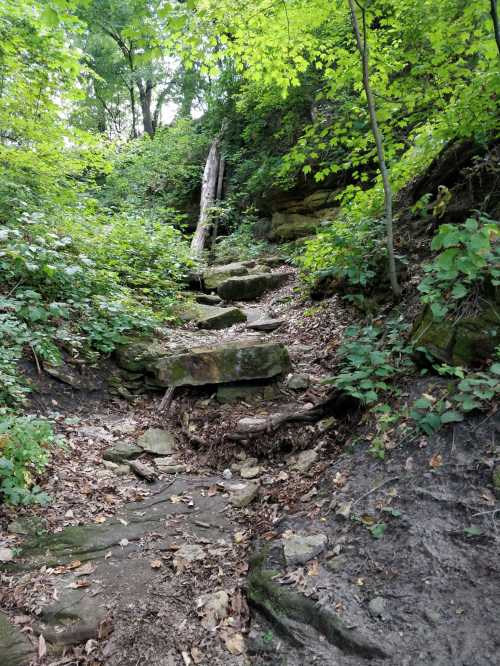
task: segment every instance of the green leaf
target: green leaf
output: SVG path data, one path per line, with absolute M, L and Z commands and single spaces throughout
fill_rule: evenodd
M 378 539 L 382 538 L 384 536 L 387 526 L 385 523 L 378 523 L 369 528 L 369 530 L 373 538 Z
M 51 7 L 50 6 L 46 6 L 43 11 L 40 18 L 43 24 L 50 28 L 54 28 L 58 26 L 60 22 L 60 18 L 58 12 Z
M 460 299 L 464 297 L 468 294 L 468 291 L 464 284 L 460 283 L 458 283 L 454 285 L 454 286 L 451 294 L 453 299 Z
M 444 424 L 463 421 L 464 417 L 460 412 L 453 410 L 448 410 L 441 415 L 441 420 L 442 424 Z
M 472 526 L 464 529 L 464 533 L 469 537 L 475 537 L 483 535 L 483 531 L 480 527 L 476 526 Z

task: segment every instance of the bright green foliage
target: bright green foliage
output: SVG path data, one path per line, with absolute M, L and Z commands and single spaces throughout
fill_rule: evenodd
M 0 415 L 0 499 L 13 504 L 28 504 L 35 503 L 44 504 L 50 499 L 34 482 L 35 477 L 43 471 L 48 462 L 51 450 L 57 442 L 50 425 L 46 420 L 34 419 L 27 417 L 8 417 Z
M 499 225 L 482 216 L 477 220 L 470 218 L 462 225 L 442 224 L 432 242 L 431 249 L 440 251 L 439 255 L 429 264 L 424 267 L 426 274 L 418 288 L 422 295 L 422 301 L 430 305 L 434 318 L 441 319 L 448 313 L 453 310 L 470 295 L 473 289 L 481 289 L 488 283 L 495 287 L 500 285 L 500 247 L 498 241 Z
M 254 209 L 246 209 L 238 216 L 236 225 L 228 225 L 234 229 L 229 235 L 221 237 L 215 248 L 215 257 L 219 263 L 254 259 L 270 251 L 270 246 L 268 242 L 264 240 L 257 240 L 255 236 L 255 231 L 259 223 L 259 217 Z M 234 207 L 228 212 L 228 216 L 235 213 Z
M 466 374 L 462 368 L 452 368 L 453 375 L 461 377 L 459 383 L 455 382 L 440 395 L 425 394 L 413 404 L 411 416 L 421 430 L 429 435 L 447 424 L 462 421 L 465 415 L 474 411 L 486 411 L 500 398 L 500 363 L 495 362 L 485 371 Z M 445 370 L 449 374 L 450 368 Z
M 194 195 L 198 193 L 209 143 L 209 139 L 205 133 L 191 121 L 184 119 L 157 131 L 153 142 L 147 136 L 136 140 L 116 149 L 116 153 L 111 159 L 113 166 L 112 172 L 108 176 L 98 196 L 103 205 L 112 209 L 121 211 L 140 210 L 143 215 L 145 208 L 156 221 L 182 223 L 182 211 L 193 205 Z
M 353 325 L 344 331 L 345 338 L 339 350 L 341 373 L 326 381 L 338 389 L 358 399 L 363 403 L 369 405 L 375 403 L 379 399 L 381 394 L 387 393 L 392 390 L 394 379 L 411 365 L 408 355 L 410 349 L 405 345 L 403 333 L 405 326 L 399 319 L 386 322 L 388 333 L 386 337 L 382 338 L 382 329 L 371 325 L 361 328 Z
M 318 277 L 331 277 L 341 281 L 346 281 L 347 285 L 363 288 L 375 277 L 377 267 L 385 256 L 385 248 L 382 241 L 379 222 L 372 219 L 363 219 L 357 222 L 344 215 L 328 225 L 325 229 L 318 232 L 314 239 L 306 241 L 306 250 L 298 259 L 298 263 L 304 274 L 306 281 L 314 282 Z

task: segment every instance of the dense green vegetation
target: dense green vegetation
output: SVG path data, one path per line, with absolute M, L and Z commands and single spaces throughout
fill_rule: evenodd
M 323 0 L 245 1 L 77 0 L 4 0 L 0 9 L 0 488 L 11 501 L 28 501 L 38 495 L 29 472 L 42 469 L 52 436 L 48 427 L 16 417 L 29 393 L 29 383 L 18 367 L 23 356 L 39 367 L 72 358 L 94 363 L 100 354 L 110 354 L 129 331 L 146 331 L 175 316 L 174 307 L 191 262 L 188 239 L 196 223 L 204 163 L 212 140 L 223 127 L 222 152 L 225 163 L 224 197 L 211 210 L 220 235 L 213 253 L 218 259 L 251 258 L 268 249 L 265 220 L 272 212 L 274 198 L 285 193 L 300 198 L 322 186 L 333 190 L 338 214 L 302 243 L 282 250 L 301 269 L 306 286 L 329 277 L 351 302 L 365 307 L 392 251 L 414 279 L 402 284 L 404 298 L 418 287 L 422 305 L 429 305 L 434 319 L 443 319 L 488 290 L 499 290 L 498 196 L 482 189 L 459 219 L 447 220 L 453 182 L 447 182 L 440 200 L 435 189 L 405 200 L 405 193 L 453 144 L 473 145 L 477 156 L 469 169 L 491 184 L 500 169 L 492 156 L 499 129 L 500 45 L 494 31 L 496 4 L 485 0 L 369 0 L 365 4 Z M 331 383 L 371 404 L 391 391 L 392 384 L 409 366 L 410 349 L 396 341 L 402 330 L 386 324 L 389 335 L 367 321 L 351 331 L 340 354 L 341 371 Z M 493 364 L 495 378 L 482 367 L 478 376 L 455 375 L 460 381 L 453 409 L 438 400 L 418 403 L 415 413 L 426 431 L 454 419 L 445 414 L 463 412 L 498 395 L 498 364 Z M 388 183 L 394 196 L 395 242 L 388 238 Z M 413 253 L 413 234 L 426 244 L 424 269 Z M 381 159 L 379 138 L 387 166 L 387 183 L 382 182 Z M 368 83 L 373 94 L 372 118 L 367 100 Z M 358 44 L 353 25 L 361 30 Z

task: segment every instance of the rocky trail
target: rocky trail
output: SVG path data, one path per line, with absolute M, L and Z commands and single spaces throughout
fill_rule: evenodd
M 368 455 L 366 443 L 355 444 L 349 434 L 364 418 L 358 404 L 333 398 L 321 380 L 333 372 L 336 349 L 351 315 L 335 296 L 314 307 L 297 297 L 295 273 L 275 258 L 216 267 L 193 279 L 193 301 L 180 312 L 183 327 L 159 330 L 154 340 L 131 340 L 112 363 L 86 374 L 69 366 L 51 370 L 33 397 L 32 411 L 51 412 L 67 442 L 55 455 L 42 484 L 53 499 L 48 508 L 1 509 L 0 666 L 84 664 L 115 666 L 187 666 L 191 664 L 282 665 L 492 666 L 498 663 L 500 586 L 499 503 L 491 485 L 491 471 L 498 457 L 499 416 L 458 424 L 449 432 L 418 440 L 395 443 L 385 462 Z M 405 388 L 409 395 L 425 389 L 425 379 Z

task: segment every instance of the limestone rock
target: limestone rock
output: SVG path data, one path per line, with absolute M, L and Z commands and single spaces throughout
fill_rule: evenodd
M 149 338 L 128 338 L 125 343 L 117 349 L 116 354 L 118 365 L 122 368 L 131 372 L 144 372 L 151 364 L 151 363 L 164 354 L 164 350 L 159 341 Z
M 8 617 L 4 613 L 0 612 L 0 662 L 2 666 L 27 666 L 33 656 L 33 650 L 25 634 L 19 631 L 19 629 L 9 621 Z
M 154 482 L 157 478 L 157 474 L 153 468 L 145 464 L 138 461 L 131 461 L 129 464 L 132 471 L 139 477 L 149 482 Z
M 43 364 L 43 368 L 47 374 L 53 377 L 77 390 L 96 391 L 99 387 L 99 382 L 92 378 L 81 373 L 80 370 L 69 364 L 63 362 L 58 365 L 53 365 L 46 362 Z
M 233 505 L 238 508 L 244 508 L 250 504 L 258 495 L 260 486 L 257 482 L 250 482 L 245 484 L 240 484 L 230 487 L 231 494 L 230 495 L 230 500 Z
M 231 277 L 220 283 L 217 289 L 218 295 L 225 300 L 229 301 L 240 300 L 252 300 L 258 298 L 267 291 L 281 287 L 288 280 L 290 273 L 268 273 L 249 275 L 245 275 L 238 277 Z
M 295 470 L 305 475 L 309 470 L 317 461 L 319 456 L 318 452 L 314 449 L 308 449 L 310 450 L 305 450 L 295 455 L 290 458 L 290 467 Z
M 103 454 L 103 459 L 118 464 L 138 457 L 143 452 L 141 448 L 130 442 L 122 442 L 106 449 Z
M 479 365 L 492 356 L 496 347 L 500 344 L 499 307 L 498 303 L 486 301 L 482 311 L 478 316 L 460 318 L 456 321 L 445 320 L 434 321 L 430 309 L 426 308 L 414 327 L 411 336 L 411 340 L 415 347 L 424 347 L 435 358 L 445 363 L 467 367 Z M 426 364 L 425 357 L 418 355 L 416 360 Z
M 171 387 L 176 386 L 216 384 L 273 377 L 286 371 L 289 365 L 288 353 L 285 347 L 278 343 L 257 343 L 252 340 L 238 340 L 203 348 L 195 348 L 188 352 L 168 355 L 158 359 L 150 369 L 153 373 L 157 382 L 160 386 Z
M 227 328 L 235 324 L 245 322 L 247 318 L 241 309 L 234 307 L 225 308 L 212 305 L 207 305 L 196 303 L 185 307 L 180 313 L 181 320 L 188 322 L 194 322 L 199 328 L 206 329 L 222 329 Z
M 308 388 L 310 384 L 310 380 L 308 375 L 302 374 L 292 374 L 287 377 L 286 384 L 287 388 L 294 390 L 303 390 Z
M 170 474 L 180 474 L 186 472 L 187 466 L 184 464 L 176 462 L 171 459 L 163 458 L 158 458 L 155 462 L 157 468 L 161 473 Z
M 149 428 L 138 440 L 138 445 L 143 451 L 160 456 L 169 456 L 174 453 L 177 447 L 175 435 L 169 431 L 156 428 Z
M 260 476 L 262 472 L 262 468 L 257 465 L 250 465 L 246 464 L 240 468 L 240 474 L 241 478 L 246 479 L 252 479 L 256 478 Z
M 218 286 L 227 279 L 234 276 L 248 275 L 248 266 L 241 262 L 234 262 L 234 263 L 208 268 L 203 274 L 203 279 L 206 290 L 217 289 Z
M 267 332 L 273 331 L 280 327 L 284 323 L 283 319 L 263 318 L 256 321 L 247 324 L 247 328 L 258 331 L 262 331 Z
M 254 274 L 269 273 L 271 272 L 271 268 L 267 265 L 263 264 L 258 264 L 254 266 L 255 267 L 249 269 L 248 272 L 250 275 Z
M 196 295 L 196 302 L 202 304 L 215 306 L 219 305 L 223 301 L 220 297 L 215 294 L 203 294 L 201 293 Z
M 246 382 L 244 383 L 233 383 L 220 385 L 217 390 L 216 399 L 222 404 L 240 401 L 252 400 L 258 396 L 262 395 L 264 399 L 269 400 L 274 398 L 279 388 L 274 384 L 264 385 L 260 383 L 252 383 Z
M 386 600 L 381 597 L 374 597 L 369 603 L 369 610 L 371 614 L 375 617 L 383 617 L 386 607 Z
M 271 268 L 276 268 L 282 265 L 283 265 L 284 261 L 280 256 L 276 255 L 272 255 L 272 256 L 260 258 L 259 262 L 270 267 Z
M 203 616 L 201 622 L 203 626 L 209 629 L 215 628 L 220 622 L 228 616 L 229 612 L 229 594 L 225 591 L 221 590 L 216 592 L 204 594 L 197 600 L 197 605 L 201 610 Z
M 296 534 L 289 538 L 284 540 L 284 555 L 288 566 L 300 565 L 304 564 L 318 555 L 326 548 L 328 541 L 327 536 L 323 534 L 307 535 Z
M 314 234 L 320 223 L 319 219 L 311 215 L 305 215 L 297 213 L 284 213 L 278 212 L 273 215 L 272 222 L 272 231 L 271 235 L 273 239 L 283 241 L 290 241 Z

